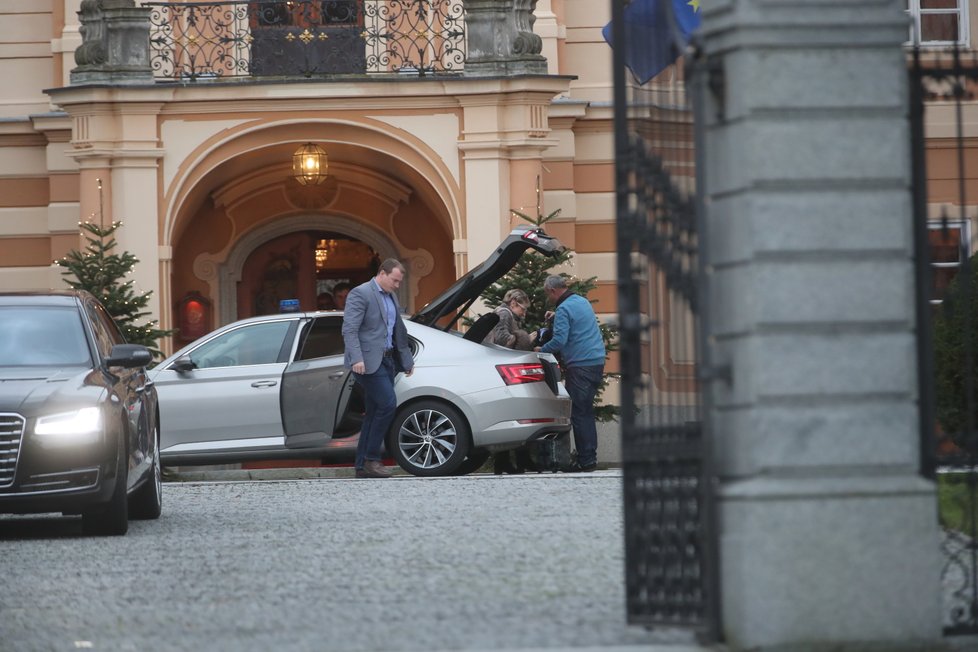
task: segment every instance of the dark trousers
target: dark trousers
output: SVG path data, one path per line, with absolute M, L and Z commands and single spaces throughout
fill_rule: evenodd
M 384 357 L 380 367 L 372 374 L 354 374 L 356 381 L 362 386 L 365 405 L 365 414 L 357 447 L 355 465 L 357 469 L 362 469 L 366 460 L 381 460 L 382 447 L 396 409 L 396 398 L 394 390 L 394 382 L 395 372 L 392 358 Z
M 594 465 L 597 460 L 597 435 L 594 411 L 594 400 L 603 376 L 603 364 L 594 366 L 579 366 L 567 367 L 563 370 L 566 389 L 572 401 L 571 419 L 578 461 L 582 465 Z

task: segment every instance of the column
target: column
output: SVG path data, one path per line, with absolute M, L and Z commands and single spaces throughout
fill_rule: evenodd
M 727 643 L 740 648 L 865 643 L 906 646 L 940 639 L 940 541 L 933 484 L 920 477 L 915 355 L 907 72 L 902 44 L 908 37 L 907 19 L 899 2 L 818 4 L 759 0 L 703 3 L 702 39 L 712 70 L 700 164 L 707 184 L 706 255 L 711 273 L 708 331 L 714 363 L 729 366 L 732 380 L 711 382 L 719 488 L 719 539 L 723 622 Z

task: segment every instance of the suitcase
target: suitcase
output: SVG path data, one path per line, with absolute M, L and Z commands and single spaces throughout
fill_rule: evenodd
M 552 472 L 565 471 L 569 469 L 572 461 L 571 454 L 570 433 L 566 432 L 561 434 L 549 435 L 527 444 L 532 462 L 538 472 Z

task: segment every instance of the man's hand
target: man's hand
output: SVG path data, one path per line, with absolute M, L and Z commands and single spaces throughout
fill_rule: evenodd
M 365 363 L 362 361 L 355 363 L 351 366 L 351 370 L 355 373 L 363 375 L 365 372 Z
M 534 352 L 540 352 L 542 347 L 540 346 L 535 346 L 533 349 Z
M 413 368 L 410 369 L 405 371 L 404 373 L 406 377 L 410 377 L 413 373 Z

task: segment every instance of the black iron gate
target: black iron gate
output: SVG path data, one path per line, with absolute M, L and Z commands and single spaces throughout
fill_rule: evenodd
M 701 241 L 697 222 L 695 144 L 693 106 L 683 79 L 682 63 L 674 64 L 650 83 L 639 87 L 626 80 L 624 47 L 614 47 L 618 269 L 622 389 L 622 447 L 624 482 L 627 611 L 630 624 L 693 630 L 702 641 L 717 640 L 719 629 L 715 528 L 713 522 L 713 484 L 706 414 L 699 385 L 702 365 L 699 251 Z M 624 44 L 623 0 L 613 0 L 613 41 Z
M 910 69 L 917 297 L 918 347 L 919 352 L 922 474 L 937 481 L 943 557 L 942 580 L 944 633 L 949 634 L 978 634 L 978 431 L 975 427 L 978 401 L 978 284 L 975 274 L 971 226 L 978 193 L 970 176 L 978 172 L 973 153 L 978 145 L 977 137 L 966 135 L 966 111 L 977 109 L 978 62 L 973 55 L 964 61 L 957 50 L 943 54 L 915 51 Z M 929 111 L 934 119 L 925 119 Z

